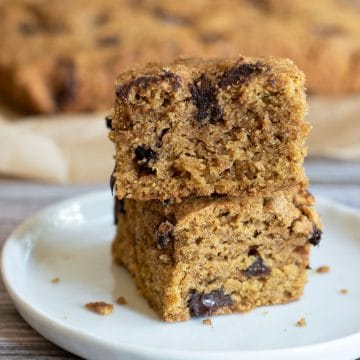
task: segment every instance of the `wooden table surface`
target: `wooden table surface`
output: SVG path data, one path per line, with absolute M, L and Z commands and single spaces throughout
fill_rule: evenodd
M 106 188 L 107 184 L 95 186 L 74 185 L 68 186 L 61 186 L 28 182 L 11 179 L 0 179 L 0 248 L 12 230 L 28 216 L 48 205 L 62 199 L 88 192 Z M 21 317 L 15 309 L 0 279 L 0 360 L 23 360 L 34 359 L 38 360 L 55 359 L 77 359 L 79 358 L 61 349 L 49 342 L 33 330 Z M 360 209 L 360 162 L 342 162 L 323 160 L 313 160 L 307 162 L 306 167 L 312 183 L 311 189 L 315 194 L 329 197 L 343 203 Z

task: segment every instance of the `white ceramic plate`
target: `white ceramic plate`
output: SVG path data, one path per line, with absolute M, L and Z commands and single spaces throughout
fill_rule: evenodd
M 188 322 L 167 324 L 159 321 L 155 314 L 139 296 L 129 275 L 122 269 L 111 264 L 110 243 L 114 234 L 112 202 L 109 192 L 101 192 L 73 199 L 51 207 L 34 216 L 21 225 L 8 239 L 2 252 L 2 272 L 5 285 L 17 308 L 29 324 L 45 337 L 62 347 L 85 358 L 102 360 L 115 359 L 129 360 L 150 359 L 162 360 L 183 359 L 196 360 L 227 359 L 346 359 L 353 360 L 360 355 L 360 234 L 359 229 L 360 213 L 325 199 L 318 199 L 318 206 L 325 225 L 325 232 L 320 247 L 313 249 L 311 265 L 314 269 L 323 264 L 331 267 L 328 274 L 316 274 L 311 270 L 303 299 L 291 304 L 258 309 L 249 313 L 216 317 L 212 319 L 213 327 L 203 325 L 201 319 L 194 319 Z M 86 302 L 101 300 L 111 302 L 121 294 L 129 301 L 127 306 L 116 305 L 112 316 L 101 316 L 90 312 L 83 307 Z M 298 328 L 295 324 L 302 317 L 306 318 L 307 326 Z M 50 279 L 58 277 L 62 280 L 55 285 Z M 342 288 L 349 290 L 347 296 L 340 293 Z

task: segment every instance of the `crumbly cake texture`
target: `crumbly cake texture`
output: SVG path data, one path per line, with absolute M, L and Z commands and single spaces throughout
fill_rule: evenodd
M 132 198 L 140 200 L 178 198 L 190 196 L 207 196 L 216 193 L 239 196 L 245 193 L 254 194 L 288 187 L 294 184 L 307 182 L 302 165 L 305 152 L 304 142 L 309 130 L 309 124 L 304 118 L 306 107 L 303 73 L 288 59 L 238 57 L 219 60 L 182 60 L 163 66 L 155 64 L 119 75 L 116 85 L 116 99 L 112 115 L 110 137 L 116 146 L 116 165 L 112 176 L 118 198 Z
M 190 57 L 217 57 L 236 56 L 239 52 L 255 56 L 272 55 L 292 58 L 308 75 L 308 87 L 312 93 L 333 94 L 354 93 L 360 91 L 360 17 L 359 12 L 337 0 L 324 0 L 320 1 L 304 0 L 285 1 L 279 0 L 186 0 L 178 1 L 156 0 L 88 0 L 2 0 L 0 4 L 0 48 L 0 92 L 3 97 L 7 96 L 28 112 L 49 113 L 60 111 L 91 111 L 111 108 L 113 80 L 117 74 L 134 65 L 151 61 L 171 61 L 179 56 Z
M 272 196 L 234 197 L 223 196 L 196 198 L 188 198 L 179 203 L 172 201 L 140 201 L 129 199 L 117 200 L 116 212 L 117 234 L 112 247 L 113 257 L 116 263 L 124 265 L 133 276 L 140 292 L 164 321 L 180 321 L 195 317 L 247 311 L 259 306 L 285 303 L 298 299 L 302 294 L 307 277 L 310 244 L 318 244 L 321 232 L 320 220 L 313 206 L 313 197 L 304 189 L 297 187 L 289 190 L 276 192 Z M 318 239 L 313 241 L 314 236 Z

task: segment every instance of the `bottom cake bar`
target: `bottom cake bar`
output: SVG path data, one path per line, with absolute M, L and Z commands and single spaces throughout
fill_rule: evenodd
M 314 199 L 306 189 L 296 187 L 290 190 L 276 192 L 272 196 L 260 197 L 232 197 L 222 196 L 186 198 L 180 203 L 169 201 L 162 202 L 157 200 L 146 201 L 126 200 L 115 200 L 115 217 L 117 225 L 117 234 L 112 247 L 114 262 L 125 266 L 134 278 L 137 286 L 144 297 L 164 321 L 180 321 L 195 317 L 247 311 L 259 306 L 288 303 L 301 297 L 307 278 L 310 244 L 318 245 L 321 235 L 321 226 L 319 217 L 314 208 Z

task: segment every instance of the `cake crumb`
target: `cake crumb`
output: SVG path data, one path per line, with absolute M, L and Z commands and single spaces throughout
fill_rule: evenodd
M 203 325 L 210 326 L 212 326 L 212 322 L 211 319 L 205 319 L 202 321 Z
M 344 295 L 348 294 L 348 290 L 346 289 L 340 289 L 340 294 Z
M 124 305 L 128 303 L 127 302 L 125 298 L 126 297 L 120 296 L 119 296 L 116 301 L 116 303 L 120 305 Z
M 305 327 L 307 325 L 306 321 L 304 317 L 300 318 L 296 323 L 296 326 L 301 327 Z
M 316 269 L 316 273 L 322 274 L 323 273 L 328 273 L 330 271 L 330 267 L 325 265 L 321 266 Z
M 109 315 L 112 313 L 113 309 L 113 304 L 109 304 L 102 301 L 98 301 L 100 302 L 90 302 L 84 305 L 88 310 L 92 311 L 101 315 Z
M 162 255 L 158 255 L 160 256 L 158 257 L 160 261 L 167 264 L 171 262 L 171 261 L 170 257 L 166 254 L 160 254 Z
M 51 279 L 51 282 L 55 284 L 59 283 L 60 282 L 60 278 L 59 277 L 55 277 Z
M 268 315 L 269 313 L 269 311 L 263 311 L 262 314 L 264 315 Z

